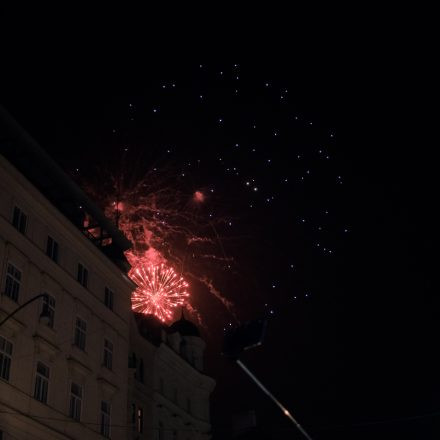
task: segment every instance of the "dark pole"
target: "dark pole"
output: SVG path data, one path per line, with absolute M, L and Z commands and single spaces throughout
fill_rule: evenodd
M 41 294 L 39 294 L 35 296 L 20 306 L 14 311 L 4 318 L 0 323 L 0 327 L 8 320 L 13 316 L 19 311 L 37 299 L 42 297 L 46 297 L 47 299 L 47 294 L 45 293 Z
M 223 349 L 223 354 L 236 362 L 240 368 L 244 371 L 265 394 L 280 408 L 283 413 L 296 427 L 307 440 L 312 440 L 310 436 L 297 421 L 289 411 L 261 382 L 246 366 L 239 358 L 243 351 L 261 345 L 263 341 L 267 324 L 267 319 L 260 319 L 243 324 L 236 328 L 231 330 L 225 334 Z
M 243 370 L 272 401 L 280 408 L 284 415 L 290 419 L 307 440 L 313 440 L 309 435 L 286 408 L 281 403 L 257 378 L 238 358 L 236 362 Z

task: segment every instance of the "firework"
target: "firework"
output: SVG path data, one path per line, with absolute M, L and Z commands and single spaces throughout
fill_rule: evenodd
M 193 194 L 193 199 L 195 202 L 202 203 L 205 201 L 205 196 L 203 192 L 199 191 L 195 191 L 194 196 Z
M 182 306 L 189 295 L 187 291 L 188 284 L 183 278 L 178 276 L 172 268 L 163 264 L 157 265 L 141 263 L 132 269 L 129 274 L 130 277 L 138 286 L 132 295 L 132 309 L 136 312 L 147 314 L 153 314 L 163 321 L 170 320 L 173 316 L 174 309 L 179 306 Z
M 100 201 L 108 218 L 113 219 L 117 226 L 132 243 L 133 247 L 124 254 L 132 268 L 129 275 L 139 287 L 132 295 L 133 311 L 153 314 L 165 321 L 170 321 L 176 306 L 182 305 L 200 326 L 204 326 L 203 317 L 187 293 L 179 301 L 172 297 L 167 300 L 163 306 L 154 304 L 151 291 L 146 280 L 152 276 L 151 268 L 161 266 L 165 269 L 178 266 L 184 279 L 193 281 L 198 296 L 202 292 L 212 294 L 235 317 L 234 305 L 222 293 L 217 285 L 219 273 L 223 276 L 224 270 L 231 270 L 235 260 L 226 254 L 222 242 L 225 237 L 217 234 L 217 228 L 227 224 L 228 219 L 218 214 L 214 218 L 209 210 L 205 212 L 202 205 L 206 205 L 208 198 L 205 191 L 183 192 L 168 169 L 155 169 L 132 181 L 128 170 L 115 175 L 109 171 L 103 174 L 98 182 L 108 182 L 105 192 L 101 190 L 100 184 L 83 184 L 94 198 Z M 216 206 L 210 198 L 210 209 Z M 205 289 L 200 289 L 201 284 Z M 163 311 L 168 310 L 168 314 Z

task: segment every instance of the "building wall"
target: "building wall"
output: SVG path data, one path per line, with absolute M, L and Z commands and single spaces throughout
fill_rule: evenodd
M 169 334 L 163 329 L 160 342 L 154 344 L 139 334 L 137 324 L 133 318 L 131 325 L 131 344 L 130 351 L 136 353 L 137 362 L 142 358 L 144 366 L 144 383 L 139 382 L 139 375 L 134 367 L 129 383 L 129 406 L 143 409 L 148 418 L 144 422 L 144 428 L 141 434 L 135 422 L 132 438 L 150 440 L 203 440 L 211 438 L 210 433 L 209 397 L 215 386 L 215 381 L 198 370 L 185 359 L 179 351 L 181 335 L 177 333 Z
M 13 344 L 9 380 L 0 379 L 0 430 L 6 431 L 5 437 L 24 439 L 89 439 L 100 438 L 100 400 L 110 401 L 113 409 L 111 416 L 111 439 L 127 439 L 127 393 L 129 330 L 129 321 L 131 313 L 130 297 L 133 285 L 125 274 L 93 244 L 8 162 L 0 155 L 0 290 L 0 319 L 37 294 L 46 292 L 55 298 L 55 313 L 53 329 L 39 320 L 42 304 L 41 298 L 26 307 L 0 328 L 0 336 Z M 35 384 L 36 366 L 40 361 L 50 368 L 47 405 L 33 398 Z M 22 272 L 18 303 L 4 295 L 8 261 Z M 83 386 L 81 421 L 77 422 L 68 417 L 71 381 Z M 82 350 L 73 345 L 76 316 L 87 322 L 86 348 Z M 18 206 L 27 216 L 27 227 L 23 235 L 12 224 L 14 206 Z M 47 235 L 51 236 L 59 243 L 59 258 L 57 264 L 46 255 Z M 111 370 L 103 367 L 104 337 L 113 343 L 113 365 Z M 88 287 L 84 287 L 76 280 L 79 261 L 89 270 Z M 112 311 L 104 303 L 104 290 L 106 286 L 114 290 L 114 303 Z

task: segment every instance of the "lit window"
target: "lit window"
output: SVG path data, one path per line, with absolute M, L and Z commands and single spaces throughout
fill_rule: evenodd
M 81 416 L 82 396 L 82 388 L 81 386 L 74 383 L 72 383 L 71 386 L 71 392 L 69 412 L 69 416 L 74 419 L 78 421 L 80 421 Z
M 137 430 L 139 433 L 143 433 L 143 422 L 144 424 L 143 417 L 143 409 L 139 407 L 137 411 Z
M 114 292 L 113 291 L 106 287 L 105 288 L 105 296 L 104 301 L 106 306 L 111 310 L 113 310 L 113 309 Z
M 43 312 L 47 314 L 49 320 L 47 325 L 52 328 L 53 328 L 54 324 L 55 308 L 55 298 L 48 294 L 45 294 L 47 295 L 43 297 Z
M 17 302 L 19 293 L 22 275 L 20 270 L 19 270 L 12 264 L 8 262 L 7 270 L 5 288 L 5 295 L 12 299 L 13 301 Z
M 16 207 L 14 207 L 13 218 L 12 224 L 18 231 L 24 234 L 26 230 L 27 221 L 27 217 L 20 208 Z
M 12 343 L 0 336 L 0 378 L 9 381 L 11 361 L 12 351 L 13 348 Z
M 80 263 L 78 263 L 78 270 L 77 279 L 80 284 L 87 288 L 88 284 L 88 270 Z
M 52 237 L 48 236 L 47 240 L 47 244 L 46 253 L 53 261 L 58 262 L 58 248 L 59 248 L 58 244 Z
M 35 383 L 34 394 L 34 398 L 39 401 L 43 403 L 47 403 L 48 388 L 49 382 L 49 367 L 38 361 L 37 367 Z
M 104 342 L 104 350 L 103 365 L 110 370 L 112 369 L 113 349 L 113 345 L 109 340 L 105 339 Z
M 107 438 L 110 438 L 110 420 L 111 422 L 110 415 L 110 403 L 105 401 L 101 401 L 101 427 L 100 431 L 101 435 Z
M 75 345 L 82 350 L 85 350 L 86 342 L 86 336 L 87 326 L 86 322 L 82 320 L 83 319 L 77 317 L 76 319 L 75 332 L 74 341 L 74 345 Z

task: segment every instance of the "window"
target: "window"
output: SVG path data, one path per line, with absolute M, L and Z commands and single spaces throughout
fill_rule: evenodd
M 88 284 L 88 271 L 80 262 L 78 265 L 78 271 L 77 278 L 78 282 L 86 288 L 87 288 Z
M 159 430 L 158 432 L 159 436 L 159 440 L 163 440 L 165 439 L 164 434 L 164 426 L 162 422 L 159 422 Z
M 58 244 L 52 237 L 48 236 L 47 241 L 47 246 L 46 253 L 53 261 L 58 262 L 58 248 L 59 248 Z
M 192 412 L 191 407 L 191 400 L 188 396 L 187 401 L 187 412 L 190 413 Z
M 16 206 L 15 208 L 14 206 L 13 219 L 12 224 L 18 231 L 24 234 L 26 230 L 27 221 L 27 217 L 23 212 L 21 209 Z
M 86 336 L 87 326 L 86 322 L 82 320 L 83 319 L 77 317 L 76 319 L 75 332 L 74 341 L 74 345 L 75 345 L 82 350 L 85 350 L 86 342 Z
M 136 354 L 133 351 L 132 353 L 129 357 L 128 362 L 128 367 L 131 368 L 136 368 L 137 362 Z M 136 371 L 135 373 L 135 379 L 136 377 Z
M 136 422 L 136 405 L 134 402 L 131 406 L 131 421 L 133 425 L 133 428 Z
M 142 433 L 143 433 L 143 425 L 144 421 L 143 420 L 143 409 L 139 407 L 137 411 L 137 432 Z
M 113 306 L 114 292 L 108 288 L 106 286 L 105 288 L 105 296 L 104 301 L 106 306 L 111 310 L 113 310 Z
M 11 362 L 12 350 L 13 348 L 12 343 L 0 336 L 0 378 L 1 378 L 7 381 L 9 380 Z
M 176 387 L 174 387 L 173 392 L 173 399 L 174 403 L 176 403 L 177 405 L 178 397 L 178 391 Z
M 143 383 L 144 381 L 144 365 L 143 360 L 141 357 L 137 363 L 136 368 L 135 377 L 139 382 Z
M 55 298 L 48 294 L 45 295 L 48 295 L 43 297 L 43 312 L 47 314 L 49 318 L 48 324 L 47 325 L 52 328 L 53 328 L 54 324 L 55 308 Z
M 159 390 L 161 394 L 164 394 L 164 382 L 163 378 L 160 378 L 159 381 Z
M 81 415 L 82 393 L 82 388 L 81 386 L 74 383 L 72 383 L 71 386 L 71 392 L 69 412 L 69 416 L 74 419 L 78 421 L 80 421 Z
M 104 350 L 103 365 L 110 370 L 112 369 L 113 349 L 113 345 L 109 340 L 105 339 L 104 342 Z
M 47 403 L 47 399 L 49 380 L 49 367 L 40 362 L 37 363 L 37 368 L 34 393 L 34 398 L 38 400 L 43 403 Z
M 13 301 L 18 302 L 18 298 L 22 275 L 20 270 L 19 270 L 12 264 L 8 262 L 7 270 L 5 288 L 5 295 L 12 299 Z
M 101 427 L 100 431 L 103 436 L 110 439 L 110 403 L 105 401 L 101 401 Z

